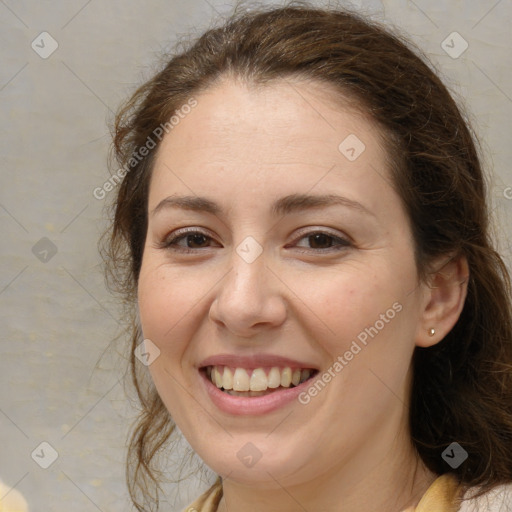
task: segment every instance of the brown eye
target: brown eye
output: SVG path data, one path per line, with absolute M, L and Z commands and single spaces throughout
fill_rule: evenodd
M 201 233 L 194 233 L 196 234 L 191 234 L 185 235 L 179 238 L 185 239 L 188 248 L 198 248 L 198 246 L 203 246 L 206 242 L 209 237 Z
M 212 237 L 201 231 L 195 230 L 189 230 L 184 232 L 182 231 L 168 237 L 159 244 L 160 248 L 186 252 L 194 252 L 202 249 L 206 249 L 210 247 L 215 243 Z
M 319 251 L 332 249 L 333 250 L 340 250 L 351 245 L 349 241 L 343 238 L 324 232 L 312 232 L 314 233 L 309 233 L 301 237 L 296 245 L 302 248 Z
M 333 244 L 333 237 L 324 233 L 316 233 L 318 234 L 309 235 L 308 238 L 309 243 L 312 248 L 330 248 Z

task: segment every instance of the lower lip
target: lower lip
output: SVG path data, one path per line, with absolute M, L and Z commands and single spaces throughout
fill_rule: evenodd
M 217 388 L 206 375 L 204 371 L 199 371 L 206 390 L 212 401 L 221 411 L 235 415 L 260 415 L 268 413 L 278 409 L 296 400 L 299 394 L 310 386 L 310 382 L 311 378 L 302 383 L 297 386 L 270 393 L 267 395 L 256 397 L 248 397 L 234 396 L 224 392 Z

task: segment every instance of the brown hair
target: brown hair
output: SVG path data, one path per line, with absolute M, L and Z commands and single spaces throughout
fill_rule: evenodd
M 436 474 L 455 473 L 463 486 L 481 486 L 481 494 L 499 484 L 512 481 L 512 324 L 510 281 L 507 270 L 490 239 L 485 180 L 476 147 L 476 139 L 459 108 L 424 56 L 401 36 L 353 13 L 333 8 L 319 9 L 295 2 L 290 5 L 234 14 L 222 27 L 211 29 L 168 61 L 159 73 L 139 88 L 117 115 L 114 131 L 114 156 L 124 169 L 158 126 L 162 126 L 191 98 L 228 75 L 255 84 L 292 77 L 331 84 L 342 97 L 352 98 L 382 129 L 394 184 L 408 212 L 414 236 L 418 271 L 423 280 L 428 276 L 429 263 L 441 255 L 464 255 L 470 268 L 467 298 L 458 323 L 441 342 L 429 348 L 416 348 L 413 357 L 413 381 L 410 398 L 410 425 L 413 443 L 426 466 Z M 164 448 L 174 429 L 171 417 L 150 382 L 142 382 L 145 368 L 137 362 L 132 352 L 142 337 L 133 315 L 139 273 L 147 227 L 147 203 L 150 174 L 159 140 L 147 157 L 132 162 L 113 203 L 113 221 L 104 246 L 108 279 L 125 298 L 130 308 L 132 344 L 131 373 L 143 410 L 134 428 L 129 449 L 127 476 L 132 499 L 140 512 L 155 502 L 158 509 L 158 476 L 153 457 Z M 440 455 L 455 440 L 470 454 L 466 462 L 452 470 Z

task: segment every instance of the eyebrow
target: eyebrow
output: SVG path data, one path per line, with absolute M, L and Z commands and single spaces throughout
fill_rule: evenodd
M 276 216 L 289 214 L 294 212 L 318 208 L 321 207 L 342 206 L 357 210 L 368 215 L 374 216 L 375 215 L 360 203 L 345 197 L 334 194 L 315 195 L 307 194 L 292 194 L 278 199 L 272 205 L 271 210 L 272 214 Z M 195 196 L 169 196 L 160 201 L 156 207 L 152 210 L 151 215 L 152 216 L 165 209 L 170 208 L 179 208 L 192 211 L 197 211 L 209 213 L 215 215 L 221 215 L 223 212 L 222 208 L 215 202 L 205 197 Z

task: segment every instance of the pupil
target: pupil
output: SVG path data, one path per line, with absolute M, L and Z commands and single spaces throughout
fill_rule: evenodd
M 188 246 L 193 248 L 196 245 L 203 245 L 201 244 L 205 242 L 205 236 L 201 234 L 195 234 L 190 236 Z
M 325 246 L 329 247 L 331 246 L 330 241 L 331 236 L 322 233 L 318 233 L 310 236 L 310 244 L 314 247 L 319 245 L 321 246 Z

